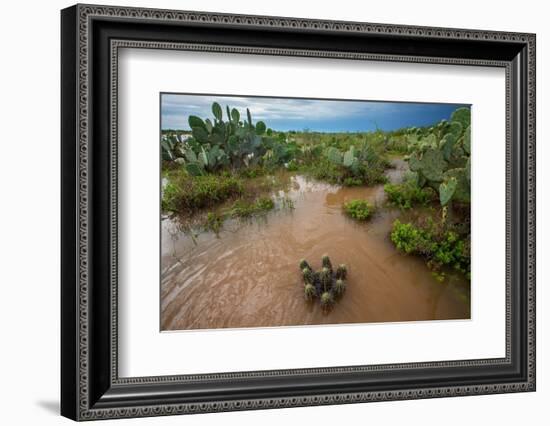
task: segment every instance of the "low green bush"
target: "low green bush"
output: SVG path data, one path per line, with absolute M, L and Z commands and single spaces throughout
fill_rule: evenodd
M 217 175 L 211 174 L 200 176 L 192 176 L 179 173 L 181 174 L 170 177 L 167 185 L 163 188 L 162 203 L 162 207 L 163 211 L 181 212 L 186 210 L 191 211 L 216 205 L 221 203 L 233 197 L 240 196 L 243 192 L 243 185 L 241 180 L 231 175 Z
M 180 189 L 174 183 L 168 182 L 165 186 L 162 191 L 162 195 L 161 206 L 163 212 L 173 212 L 178 210 L 177 206 L 180 194 Z
M 343 207 L 346 214 L 352 218 L 361 221 L 366 221 L 373 215 L 374 209 L 367 200 L 355 199 L 345 203 Z
M 410 223 L 402 223 L 397 219 L 393 224 L 392 232 L 390 236 L 391 240 L 398 249 L 408 254 L 413 254 L 423 256 L 428 262 L 428 266 L 435 271 L 440 271 L 443 266 L 448 266 L 464 273 L 470 279 L 470 241 L 469 236 L 462 236 L 451 228 L 454 225 L 442 224 L 437 224 L 432 221 L 428 221 L 425 225 L 421 226 Z
M 315 179 L 328 182 L 334 184 L 338 184 L 342 181 L 343 177 L 342 170 L 337 166 L 333 164 L 326 159 L 322 157 L 320 157 L 302 167 L 301 171 L 309 175 Z
M 256 214 L 264 213 L 268 211 L 273 209 L 275 205 L 274 201 L 270 198 L 266 197 L 262 197 L 253 201 L 241 200 L 236 201 L 233 206 L 231 210 L 231 216 L 236 217 L 244 218 L 252 216 Z
M 388 182 L 385 173 L 385 163 L 379 162 L 374 166 L 360 165 L 355 172 L 340 165 L 335 164 L 324 157 L 320 157 L 314 161 L 304 165 L 297 170 L 307 174 L 315 179 L 338 185 L 353 186 L 371 185 Z
M 433 191 L 429 188 L 420 188 L 412 179 L 400 184 L 395 184 L 389 183 L 384 186 L 384 190 L 387 195 L 388 202 L 403 209 L 409 209 L 415 206 L 428 204 L 433 198 Z
M 354 177 L 349 177 L 344 179 L 343 184 L 345 186 L 362 186 L 363 184 L 363 183 L 362 179 Z

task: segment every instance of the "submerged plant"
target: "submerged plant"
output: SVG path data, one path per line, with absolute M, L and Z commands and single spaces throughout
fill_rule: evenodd
M 365 221 L 369 219 L 372 215 L 374 210 L 370 203 L 366 200 L 358 199 L 353 199 L 343 205 L 344 210 L 347 215 L 356 220 L 361 221 Z
M 224 217 L 219 214 L 214 212 L 208 212 L 205 224 L 204 225 L 204 229 L 206 230 L 210 230 L 217 234 L 218 234 L 223 226 Z
M 347 268 L 345 264 L 341 264 L 334 270 L 330 259 L 328 255 L 322 256 L 322 268 L 318 271 L 314 271 L 306 260 L 302 259 L 299 264 L 304 284 L 304 294 L 306 300 L 311 301 L 318 298 L 323 309 L 329 309 L 344 293 L 346 289 Z

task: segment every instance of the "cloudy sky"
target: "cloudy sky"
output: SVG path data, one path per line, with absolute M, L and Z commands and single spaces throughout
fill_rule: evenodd
M 189 130 L 188 119 L 189 115 L 195 115 L 204 119 L 208 118 L 213 119 L 211 105 L 215 101 L 221 105 L 226 120 L 225 106 L 238 109 L 242 117 L 246 117 L 246 107 L 250 109 L 253 122 L 263 120 L 269 128 L 282 131 L 308 129 L 312 131 L 331 132 L 351 132 L 376 130 L 377 126 L 383 130 L 391 130 L 404 127 L 429 125 L 444 119 L 448 119 L 453 111 L 463 105 L 358 101 L 318 100 L 286 98 L 243 97 L 207 95 L 161 94 L 161 128 L 167 129 Z

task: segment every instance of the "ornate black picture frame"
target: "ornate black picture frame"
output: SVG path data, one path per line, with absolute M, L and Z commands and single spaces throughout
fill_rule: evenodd
M 76 5 L 61 12 L 62 84 L 62 184 L 62 264 L 61 305 L 62 337 L 61 414 L 75 420 L 84 420 L 362 402 L 527 391 L 535 391 L 535 35 L 517 33 L 299 19 L 85 5 Z M 354 366 L 329 366 L 325 368 L 177 376 L 122 378 L 118 377 L 117 338 L 117 52 L 120 47 L 191 50 L 350 59 L 502 67 L 506 72 L 506 177 L 506 239 L 506 354 L 505 358 L 421 363 Z

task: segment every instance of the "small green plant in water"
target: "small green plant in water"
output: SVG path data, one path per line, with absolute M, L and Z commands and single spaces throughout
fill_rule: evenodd
M 208 212 L 205 225 L 204 226 L 205 230 L 210 230 L 217 234 L 218 234 L 221 229 L 223 225 L 224 219 L 220 214 L 213 212 Z
M 346 289 L 347 268 L 345 264 L 338 265 L 335 270 L 328 255 L 324 255 L 321 260 L 322 268 L 318 271 L 314 271 L 308 262 L 304 259 L 299 262 L 299 266 L 301 271 L 304 284 L 304 296 L 307 301 L 312 301 L 318 297 L 321 307 L 325 310 L 329 310 L 344 293 Z
M 275 207 L 274 201 L 270 198 L 265 197 L 261 197 L 252 202 L 244 200 L 239 200 L 235 202 L 231 210 L 231 215 L 234 217 L 247 218 L 257 214 L 265 213 Z
M 350 217 L 359 221 L 366 221 L 372 216 L 374 209 L 367 200 L 355 199 L 345 203 L 343 207 L 346 214 Z
M 162 191 L 162 210 L 166 212 L 172 211 L 173 212 L 191 211 L 214 206 L 222 203 L 227 200 L 241 195 L 244 189 L 241 180 L 232 176 L 216 175 L 194 176 L 190 176 L 186 174 L 178 174 L 169 179 L 168 183 Z

